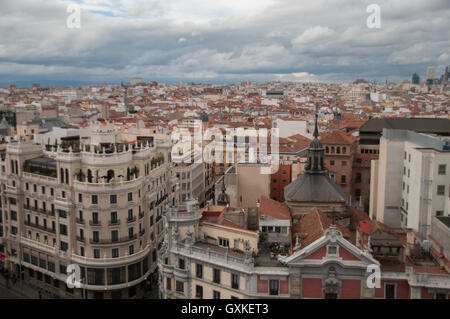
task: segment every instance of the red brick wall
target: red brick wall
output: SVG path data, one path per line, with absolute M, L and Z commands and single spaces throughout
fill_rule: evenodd
M 421 293 L 421 298 L 424 299 L 433 299 L 435 298 L 435 294 L 429 293 L 428 292 L 428 288 L 422 288 Z
M 283 294 L 288 294 L 289 292 L 289 283 L 288 279 L 284 280 L 280 280 L 280 293 Z
M 323 246 L 316 251 L 305 257 L 304 259 L 322 259 L 326 254 L 326 246 Z
M 302 297 L 305 298 L 323 298 L 322 293 L 322 279 L 318 278 L 303 278 L 302 281 Z
M 271 175 L 270 192 L 270 198 L 284 203 L 284 187 L 291 183 L 291 165 L 280 165 L 278 171 L 274 174 Z
M 360 299 L 361 291 L 361 280 L 347 279 L 343 279 L 342 281 L 341 294 L 340 298 L 343 299 Z
M 268 280 L 261 280 L 259 275 L 258 274 L 257 291 L 259 293 L 268 293 L 269 291 L 269 284 Z
M 361 260 L 355 256 L 350 252 L 341 246 L 339 248 L 339 253 L 340 257 L 344 260 Z
M 381 280 L 380 287 L 381 288 L 375 288 L 375 298 L 385 299 L 385 283 L 391 284 L 395 284 L 397 285 L 395 298 L 398 299 L 410 299 L 410 287 L 407 281 L 391 280 Z

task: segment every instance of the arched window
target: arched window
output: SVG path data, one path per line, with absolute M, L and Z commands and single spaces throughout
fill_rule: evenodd
M 335 149 L 333 145 L 331 148 L 331 153 L 335 153 Z
M 69 184 L 69 173 L 68 169 L 65 169 L 65 174 L 66 184 Z
M 337 150 L 337 154 L 340 154 L 340 147 L 337 147 L 336 152 Z
M 108 170 L 107 173 L 107 182 L 109 183 L 112 178 L 114 178 L 114 170 Z
M 346 147 L 343 147 L 342 149 L 342 153 L 345 154 L 346 154 Z
M 93 175 L 92 177 L 92 172 L 89 168 L 87 171 L 87 179 L 89 183 L 92 183 Z
M 329 147 L 327 145 L 325 151 L 327 153 L 329 153 Z
M 64 183 L 64 169 L 62 168 L 60 168 L 60 182 L 63 183 Z

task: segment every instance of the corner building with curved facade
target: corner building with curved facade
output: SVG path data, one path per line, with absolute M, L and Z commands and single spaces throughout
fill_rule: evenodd
M 171 174 L 170 144 L 145 142 L 137 145 L 109 143 L 106 147 L 102 144 L 92 145 L 83 143 L 75 149 L 20 142 L 10 142 L 2 154 L 1 163 L 1 187 L 2 225 L 3 233 L 0 237 L 0 244 L 6 256 L 5 265 L 13 274 L 21 274 L 24 281 L 40 288 L 54 297 L 71 298 L 139 298 L 143 297 L 146 280 L 156 269 L 158 245 L 162 242 L 163 224 L 162 215 L 167 204 L 177 204 L 177 179 Z M 81 286 L 70 289 L 66 284 L 68 267 L 73 264 L 79 265 Z

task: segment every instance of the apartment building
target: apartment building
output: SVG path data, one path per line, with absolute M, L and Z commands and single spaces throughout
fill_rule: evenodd
M 344 191 L 349 198 L 352 197 L 351 188 L 352 190 L 352 165 L 355 152 L 357 147 L 356 138 L 348 133 L 338 132 L 334 132 L 332 133 L 324 134 L 321 139 L 322 144 L 325 149 L 324 158 L 325 164 L 329 171 L 330 176 Z
M 432 216 L 448 216 L 450 212 L 450 171 L 450 141 L 449 137 L 419 133 L 407 130 L 396 130 L 384 129 L 380 144 L 380 151 L 379 160 L 372 160 L 372 167 L 370 217 L 393 227 L 404 227 L 411 228 L 419 232 L 422 237 L 426 238 L 430 232 Z
M 178 202 L 176 179 L 171 171 L 170 158 L 170 145 L 143 143 L 135 145 L 106 143 L 86 144 L 64 148 L 46 148 L 42 145 L 19 141 L 8 144 L 1 158 L 1 197 L 2 217 L 0 221 L 0 252 L 4 257 L 6 266 L 12 273 L 21 274 L 24 280 L 58 297 L 67 298 L 141 298 L 144 292 L 145 280 L 156 270 L 158 245 L 163 241 L 163 216 L 167 203 L 174 205 Z M 81 286 L 71 289 L 66 285 L 67 267 L 74 264 L 80 266 Z

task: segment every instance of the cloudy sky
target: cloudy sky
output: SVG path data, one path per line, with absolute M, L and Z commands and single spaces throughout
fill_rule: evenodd
M 435 66 L 437 76 L 450 64 L 450 0 L 190 0 L 0 0 L 0 86 L 10 83 L 55 82 L 93 83 L 126 81 L 133 76 L 171 83 L 185 81 L 224 83 L 248 80 L 267 81 L 271 80 L 341 82 L 352 81 L 357 78 L 399 81 L 409 78 L 414 71 L 425 77 L 426 66 Z M 372 2 L 378 4 L 381 9 L 381 29 L 370 29 L 365 22 L 370 14 L 365 11 Z M 79 4 L 81 8 L 81 27 L 72 29 L 67 26 L 69 4 Z

